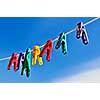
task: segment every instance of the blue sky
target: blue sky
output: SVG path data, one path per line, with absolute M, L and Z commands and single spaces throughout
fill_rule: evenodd
M 81 41 L 82 40 L 77 40 L 75 36 L 75 32 L 72 33 L 67 36 L 68 46 L 68 53 L 64 56 L 61 51 L 61 49 L 57 50 L 55 48 L 55 44 L 54 42 L 53 49 L 51 60 L 50 62 L 46 62 L 45 55 L 43 57 L 43 61 L 44 63 L 42 67 L 39 66 L 38 63 L 33 67 L 32 65 L 31 68 L 31 76 L 30 78 L 26 78 L 26 76 L 21 76 L 20 73 L 21 68 L 20 66 L 20 70 L 14 73 L 13 66 L 9 72 L 7 69 L 7 68 L 9 60 L 1 61 L 0 62 L 0 82 L 27 82 L 34 82 L 32 83 L 40 82 L 38 83 L 45 82 L 52 82 L 52 80 L 56 80 L 58 78 L 68 77 L 75 74 L 80 73 L 86 70 L 90 70 L 91 68 L 92 67 L 87 67 L 81 66 L 83 67 L 77 66 L 80 65 L 82 63 L 87 62 L 93 59 L 96 59 L 100 57 L 100 48 L 99 44 L 100 30 L 100 19 L 96 21 L 87 26 L 86 27 L 89 38 L 89 44 L 86 46 L 83 45 Z M 75 26 L 78 22 L 83 21 L 84 23 L 89 21 L 94 18 L 90 17 L 65 17 L 45 18 L 39 17 L 41 18 L 36 17 L 38 18 L 32 17 L 34 18 L 28 17 L 30 18 L 22 17 L 21 18 L 15 17 L 10 18 L 5 17 L 7 18 L 0 18 L 0 36 L 1 34 L 0 41 L 0 58 L 7 57 L 5 56 L 9 56 L 14 52 L 19 53 L 26 50 L 28 47 L 33 48 L 34 45 L 42 45 L 49 39 L 55 39 L 61 32 L 65 32 L 69 31 L 74 28 L 75 28 Z

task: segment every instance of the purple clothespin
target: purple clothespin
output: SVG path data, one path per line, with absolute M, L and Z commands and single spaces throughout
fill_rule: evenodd
M 24 61 L 25 58 L 24 53 L 21 52 L 19 55 L 18 61 L 17 70 L 19 70 L 20 64 L 23 60 Z
M 81 22 L 77 24 L 76 33 L 76 37 L 77 39 L 82 38 L 82 41 L 85 45 L 88 44 L 89 41 L 88 38 L 87 34 L 84 24 Z

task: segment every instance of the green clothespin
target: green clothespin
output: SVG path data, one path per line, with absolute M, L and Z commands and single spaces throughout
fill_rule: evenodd
M 22 60 L 22 69 L 21 74 L 22 76 L 25 70 L 26 72 L 26 76 L 29 77 L 30 76 L 30 72 L 31 60 L 31 49 L 29 47 L 26 51 L 25 58 L 23 62 Z

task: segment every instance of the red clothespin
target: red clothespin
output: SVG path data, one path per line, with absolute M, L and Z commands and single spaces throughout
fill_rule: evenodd
M 42 57 L 47 50 L 47 54 L 46 59 L 48 61 L 50 61 L 50 57 L 52 52 L 52 47 L 53 41 L 52 40 L 48 40 L 40 54 L 40 57 Z
M 11 58 L 9 62 L 8 69 L 9 71 L 12 65 L 13 63 L 14 65 L 14 71 L 18 70 L 17 69 L 18 59 L 18 55 L 15 53 L 13 53 Z

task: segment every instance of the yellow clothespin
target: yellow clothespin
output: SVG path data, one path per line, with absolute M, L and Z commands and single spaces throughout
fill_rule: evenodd
M 34 66 L 36 63 L 37 58 L 38 60 L 39 65 L 42 65 L 43 64 L 42 57 L 38 56 L 40 55 L 40 47 L 39 46 L 35 46 L 33 47 L 32 60 L 32 65 Z

